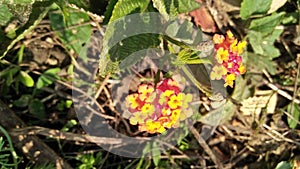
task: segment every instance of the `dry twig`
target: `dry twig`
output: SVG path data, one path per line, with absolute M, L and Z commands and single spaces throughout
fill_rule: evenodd
M 69 164 L 56 154 L 49 146 L 45 144 L 42 140 L 35 136 L 32 136 L 20 133 L 12 132 L 15 130 L 14 129 L 26 127 L 26 125 L 12 110 L 7 107 L 7 105 L 0 100 L 0 125 L 2 125 L 9 133 L 14 144 L 19 150 L 23 152 L 26 157 L 30 160 L 38 164 L 52 163 L 53 164 L 59 169 L 68 169 L 72 168 Z
M 210 148 L 205 141 L 198 132 L 195 127 L 191 126 L 189 126 L 190 129 L 196 139 L 200 145 L 209 156 L 214 163 L 216 164 L 219 169 L 222 169 L 223 167 L 223 165 Z

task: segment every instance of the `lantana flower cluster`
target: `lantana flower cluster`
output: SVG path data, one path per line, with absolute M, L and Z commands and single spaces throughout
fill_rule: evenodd
M 241 55 L 243 52 L 246 46 L 246 42 L 245 41 L 239 42 L 238 41 L 233 35 L 231 31 L 227 31 L 226 38 L 222 35 L 216 34 L 213 36 L 213 40 L 215 44 L 214 47 L 216 51 L 216 53 L 215 57 L 216 63 L 214 67 L 212 69 L 210 76 L 212 80 L 217 80 L 224 79 L 225 81 L 224 87 L 228 86 L 233 87 L 234 81 L 236 78 L 238 76 L 245 73 L 246 69 L 242 62 L 242 58 Z
M 177 128 L 180 122 L 186 119 L 191 116 L 193 112 L 190 104 L 192 100 L 192 94 L 186 94 L 181 92 L 178 82 L 177 82 L 170 78 L 160 81 L 155 87 L 151 84 L 140 84 L 136 93 L 131 94 L 126 97 L 127 106 L 131 114 L 130 120 L 130 124 L 135 125 L 139 125 L 139 131 L 145 131 L 151 133 L 161 133 L 165 131 L 170 128 Z

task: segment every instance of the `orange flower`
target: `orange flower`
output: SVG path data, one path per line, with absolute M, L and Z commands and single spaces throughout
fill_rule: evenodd
M 244 65 L 242 63 L 238 69 L 240 72 L 240 74 L 244 74 L 246 71 L 246 69 Z
M 157 84 L 156 90 L 153 85 L 145 84 L 141 84 L 138 88 L 138 92 L 130 95 L 126 97 L 127 104 L 126 104 L 132 114 L 130 118 L 130 124 L 135 125 L 139 125 L 139 131 L 145 131 L 151 133 L 162 133 L 167 129 L 172 127 L 175 128 L 179 126 L 180 122 L 186 119 L 191 116 L 192 110 L 190 107 L 190 103 L 192 100 L 192 95 L 180 92 L 179 84 L 172 79 L 165 79 Z M 181 111 L 185 112 L 181 115 Z
M 175 109 L 181 106 L 182 103 L 181 98 L 175 95 L 173 95 L 170 97 L 170 101 L 168 101 L 168 104 L 171 109 Z
M 220 63 L 220 64 L 224 62 L 228 61 L 229 57 L 229 53 L 228 50 L 224 50 L 224 48 L 219 48 L 217 51 L 216 58 L 218 63 Z
M 153 121 L 149 119 L 149 120 L 146 121 L 146 126 L 147 132 L 151 133 L 155 133 L 156 132 L 161 133 L 165 131 L 166 129 L 162 126 L 161 122 L 157 121 Z
M 225 39 L 223 35 L 216 34 L 213 36 L 213 40 L 215 44 L 219 44 L 223 43 Z
M 141 109 L 141 112 L 148 113 L 154 112 L 154 106 L 148 103 L 147 103 L 143 105 Z
M 225 82 L 224 86 L 226 87 L 227 86 L 233 87 L 234 80 L 236 79 L 235 75 L 234 74 L 230 74 L 226 76 Z
M 139 86 L 138 91 L 140 100 L 143 101 L 149 102 L 151 101 L 150 98 L 151 100 L 150 96 L 153 92 L 154 91 L 154 87 L 151 85 L 145 84 L 143 84 Z
M 135 94 L 130 95 L 126 98 L 127 102 L 128 104 L 129 102 L 130 108 L 135 109 L 139 106 L 138 96 L 139 95 L 135 93 Z
M 214 35 L 213 40 L 215 44 L 216 56 L 215 55 L 216 64 L 213 68 L 210 74 L 211 79 L 214 80 L 220 80 L 221 78 L 225 80 L 225 82 L 224 86 L 228 86 L 233 87 L 234 79 L 235 81 L 236 76 L 243 74 L 246 72 L 246 68 L 243 66 L 242 61 L 242 57 L 240 56 L 243 52 L 246 46 L 247 45 L 245 41 L 239 42 L 238 41 L 234 36 L 231 31 L 227 31 L 226 34 L 226 38 L 222 35 Z

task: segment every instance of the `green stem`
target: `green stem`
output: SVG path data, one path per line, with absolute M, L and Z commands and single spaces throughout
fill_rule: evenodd
M 0 129 L 3 134 L 4 134 L 7 139 L 8 143 L 10 147 L 9 149 L 13 157 L 14 167 L 16 169 L 18 168 L 18 163 L 17 161 L 18 157 L 15 151 L 10 137 L 7 131 L 0 125 Z

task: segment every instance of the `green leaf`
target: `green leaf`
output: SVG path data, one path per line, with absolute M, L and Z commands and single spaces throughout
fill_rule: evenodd
M 183 13 L 192 11 L 196 9 L 200 8 L 201 4 L 200 6 L 200 3 L 199 3 L 194 0 L 178 0 L 178 7 L 177 5 L 178 11 L 179 13 Z
M 231 119 L 237 109 L 236 105 L 229 101 L 228 101 L 225 103 L 226 104 L 221 106 L 216 109 L 212 110 L 207 114 L 203 116 L 199 119 L 199 121 L 205 124 L 211 125 L 215 126 L 226 122 L 227 121 Z
M 29 104 L 29 112 L 36 117 L 40 119 L 45 119 L 46 116 L 45 111 L 45 107 L 43 103 L 39 100 L 37 99 L 33 99 L 35 100 L 31 100 Z
M 272 60 L 272 59 L 277 57 L 280 55 L 280 51 L 276 48 L 274 47 L 274 43 L 275 41 L 280 35 L 283 31 L 283 29 L 274 29 L 274 31 L 269 34 L 265 35 L 265 36 L 260 32 L 253 31 L 249 31 L 248 35 L 249 41 L 255 53 L 258 54 L 266 56 L 268 59 Z
M 18 60 L 18 64 L 21 64 L 23 61 L 23 57 L 24 53 L 25 45 L 21 45 L 21 46 L 17 54 Z
M 168 25 L 165 32 L 171 38 L 176 40 L 180 42 L 184 42 L 186 44 L 193 46 L 195 46 L 202 42 L 202 32 L 199 28 L 195 28 L 192 22 L 185 20 L 183 22 L 178 20 L 174 20 Z
M 272 2 L 272 0 L 243 0 L 243 2 L 241 4 L 241 9 L 240 14 L 242 19 L 247 19 L 253 14 L 266 14 L 270 8 L 270 6 Z
M 263 55 L 256 54 L 249 52 L 248 51 L 247 67 L 249 70 L 253 68 L 259 71 L 262 71 L 264 69 L 268 70 L 272 75 L 276 74 L 276 64 L 266 56 L 261 56 Z
M 99 66 L 99 70 L 101 77 L 108 73 L 111 73 L 116 70 L 118 65 L 116 61 L 120 61 L 135 51 L 141 50 L 149 42 L 150 48 L 156 40 L 157 36 L 145 35 L 151 38 L 149 40 L 141 39 L 139 41 L 139 37 L 142 37 L 139 32 L 139 31 L 143 30 L 146 34 L 148 29 L 150 33 L 151 31 L 150 27 L 154 30 L 158 28 L 153 27 L 152 18 L 148 21 L 146 20 L 150 17 L 144 16 L 142 12 L 146 11 L 151 0 L 142 0 L 144 1 L 136 0 L 119 0 L 115 5 L 107 27 L 103 40 L 103 46 L 104 48 L 100 56 Z M 135 13 L 142 13 L 140 18 L 137 17 L 139 14 L 134 15 L 131 23 L 125 16 Z M 133 35 L 137 35 L 130 40 L 131 37 L 126 39 L 128 37 Z M 129 49 L 124 48 L 126 47 L 121 47 L 123 44 L 127 47 L 129 47 Z M 122 41 L 125 37 L 126 42 Z M 131 32 L 136 34 L 130 34 L 130 30 Z M 133 46 L 130 45 L 131 42 Z M 149 26 L 152 24 L 152 27 Z M 145 27 L 146 24 L 148 27 Z M 141 43 L 141 46 L 138 44 Z
M 161 158 L 161 153 L 160 149 L 155 141 L 154 143 L 153 141 L 152 148 L 152 155 L 153 161 L 156 167 L 157 166 L 158 166 L 159 163 Z
M 289 118 L 288 116 L 288 123 L 290 128 L 294 129 L 296 128 L 298 123 L 299 123 L 300 117 L 300 107 L 299 105 L 294 103 L 290 103 L 287 108 L 288 113 L 290 113 L 290 115 L 294 118 Z
M 147 51 L 141 51 L 145 49 L 157 46 L 160 44 L 159 35 L 151 34 L 141 34 L 139 35 L 135 35 L 130 37 L 123 40 L 122 43 L 119 43 L 112 47 L 109 51 L 110 56 L 112 61 L 121 61 L 128 57 L 135 52 L 140 51 L 141 52 L 138 59 L 137 57 L 137 61 L 138 61 L 145 57 Z
M 42 74 L 38 79 L 37 83 L 36 84 L 37 89 L 39 89 L 46 86 L 51 85 L 53 83 L 54 79 L 60 79 L 60 77 L 56 75 L 59 71 L 60 73 L 60 68 L 51 68 L 53 69 L 49 69 Z
M 37 0 L 9 0 L 11 1 L 7 1 L 4 3 L 13 4 L 17 4 L 28 5 L 32 4 L 36 1 L 39 1 Z M 38 0 L 41 1 L 43 0 Z
M 66 108 L 70 108 L 73 102 L 71 101 L 73 100 L 66 100 L 65 102 L 65 106 Z
M 165 18 L 165 19 L 169 20 L 171 16 L 171 18 L 173 18 L 177 16 L 178 14 L 192 11 L 199 8 L 200 6 L 201 5 L 197 2 L 193 0 L 152 0 L 153 4 L 153 5 Z
M 23 95 L 19 98 L 19 99 L 14 101 L 13 104 L 18 107 L 24 107 L 28 106 L 30 99 L 31 101 L 32 96 L 30 95 L 25 94 Z
M 150 0 L 142 0 L 144 1 L 138 0 L 119 0 L 114 7 L 114 9 L 112 13 L 112 15 L 109 22 L 111 23 L 112 22 L 120 18 L 130 14 L 144 12 L 147 8 L 150 2 Z
M 5 26 L 10 20 L 13 16 L 10 12 L 7 6 L 8 5 L 2 4 L 0 4 L 0 26 Z
M 264 35 L 271 33 L 275 28 L 281 21 L 283 17 L 285 14 L 285 12 L 280 12 L 282 13 L 275 13 L 272 15 L 268 16 L 253 20 L 250 24 L 249 29 L 259 32 L 260 32 Z
M 21 25 L 16 31 L 16 36 L 17 37 L 12 40 L 7 37 L 0 38 L 0 59 L 4 57 L 8 52 L 8 51 L 14 47 L 16 43 L 23 39 L 27 33 L 31 32 L 39 23 L 48 12 L 49 8 L 49 6 L 54 2 L 50 1 L 45 1 L 47 0 L 40 2 L 36 1 L 32 1 L 35 3 L 25 5 L 21 4 L 17 4 L 13 1 L 7 1 L 4 3 L 11 4 L 8 7 L 11 13 L 20 20 L 21 23 L 17 23 Z M 16 3 L 19 3 L 21 1 L 16 1 Z
M 168 20 L 170 19 L 170 16 L 172 18 L 178 15 L 178 8 L 177 10 L 174 4 L 174 0 L 152 0 L 153 4 L 153 5 L 160 13 L 161 14 L 162 14 L 165 19 Z
M 20 67 L 14 67 L 10 66 L 0 72 L 0 77 L 5 78 L 10 74 L 13 76 L 15 74 L 20 70 Z
M 37 89 L 39 89 L 46 86 L 51 85 L 53 83 L 52 79 L 47 78 L 44 76 L 40 76 L 38 79 L 37 83 L 36 84 Z
M 262 40 L 263 38 L 261 33 L 259 32 L 253 31 L 249 31 L 248 34 L 249 42 L 251 45 L 255 53 L 258 54 L 263 55 L 264 51 L 261 45 L 263 40 Z
M 21 80 L 19 81 L 25 85 L 25 86 L 29 87 L 33 87 L 34 85 L 34 81 L 31 76 L 27 73 L 23 71 L 20 71 L 19 75 L 17 77 L 18 80 Z
M 104 24 L 106 25 L 109 21 L 112 15 L 113 10 L 115 6 L 118 1 L 119 0 L 109 0 L 108 3 L 107 7 L 106 8 L 106 12 L 105 10 L 103 24 Z
M 292 169 L 293 167 L 291 164 L 286 161 L 280 161 L 282 162 L 278 163 L 275 169 Z
M 10 85 L 14 82 L 15 78 L 14 80 L 14 76 L 18 71 L 19 73 L 20 68 L 18 67 L 14 67 L 12 68 L 10 67 L 6 69 L 3 71 L 3 75 L 1 71 L 0 76 L 1 77 L 5 77 L 6 79 L 6 85 L 8 86 Z
M 287 13 L 282 20 L 282 24 L 286 25 L 297 24 L 299 15 L 299 11 L 295 11 L 297 12 Z
M 61 69 L 59 68 L 52 68 L 47 70 L 43 73 L 46 75 L 51 76 L 56 79 L 60 79 L 59 76 L 55 75 L 60 72 Z
M 233 98 L 239 101 L 241 101 L 251 96 L 250 87 L 252 86 L 247 85 L 247 81 L 249 80 L 242 78 L 244 77 L 238 76 L 235 81 L 235 87 L 233 92 L 232 97 Z
M 161 33 L 163 25 L 162 25 L 160 16 L 156 13 L 143 13 L 139 14 L 136 14 L 124 17 L 112 23 L 110 23 L 108 27 L 104 37 L 103 48 L 100 58 L 99 65 L 99 71 L 101 75 L 105 75 L 107 73 L 111 73 L 115 70 L 118 63 L 122 63 L 120 67 L 125 68 L 139 61 L 145 57 L 148 51 L 159 46 L 160 42 L 161 42 L 159 33 Z M 128 62 L 128 60 L 124 61 L 125 58 L 132 60 L 134 56 L 135 62 Z M 136 52 L 139 52 L 139 56 L 138 56 Z M 155 25 L 155 27 L 152 26 Z
M 82 46 L 88 41 L 90 37 L 92 32 L 91 27 L 91 25 L 84 24 L 90 21 L 89 17 L 86 13 L 76 11 L 78 12 L 70 12 L 65 16 L 66 18 L 66 23 L 64 22 L 64 18 L 62 14 L 60 13 L 50 13 L 51 28 L 56 31 L 60 31 L 57 33 L 61 41 L 65 44 L 67 48 L 72 49 L 78 54 L 79 54 L 82 49 Z M 72 29 L 68 28 L 72 26 Z

